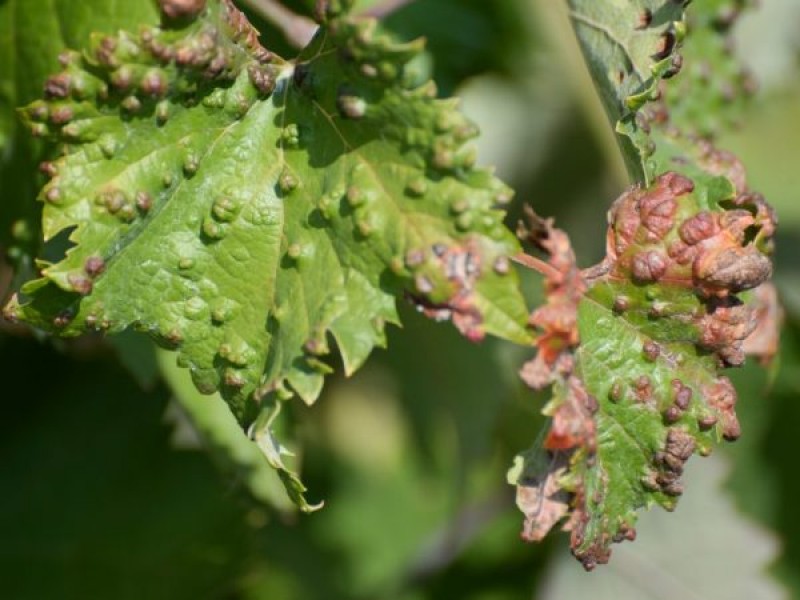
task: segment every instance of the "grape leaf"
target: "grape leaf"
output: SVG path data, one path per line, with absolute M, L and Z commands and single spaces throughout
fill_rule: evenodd
M 56 58 L 65 46 L 79 47 L 89 42 L 91 32 L 99 30 L 112 30 L 129 27 L 134 28 L 143 23 L 153 21 L 158 15 L 155 3 L 149 0 L 127 0 L 123 3 L 104 0 L 87 0 L 77 3 L 67 0 L 52 0 L 46 11 L 40 5 L 22 0 L 5 0 L 0 6 L 0 73 L 0 113 L 4 118 L 21 103 L 27 103 L 41 96 L 43 82 L 56 66 Z
M 754 89 L 753 77 L 742 66 L 733 54 L 733 40 L 730 32 L 742 11 L 748 6 L 753 4 L 752 0 L 709 0 L 693 4 L 687 15 L 687 36 L 681 51 L 686 67 L 667 85 L 662 86 L 665 111 L 669 112 L 670 123 L 686 133 L 709 137 L 736 124 L 739 120 L 749 95 Z
M 665 0 L 624 0 L 617 2 L 599 2 L 595 0 L 568 0 L 572 22 L 583 53 L 605 109 L 613 126 L 619 135 L 618 139 L 629 173 L 635 181 L 646 183 L 651 182 L 656 172 L 647 160 L 654 150 L 652 142 L 648 136 L 647 125 L 636 121 L 636 113 L 648 102 L 659 97 L 658 84 L 662 78 L 671 77 L 680 69 L 682 59 L 678 51 L 685 32 L 684 9 L 685 1 Z
M 731 497 L 722 488 L 731 466 L 724 456 L 714 456 L 700 465 L 691 464 L 687 466 L 686 478 L 694 493 L 682 501 L 676 516 L 654 511 L 642 516 L 643 533 L 634 546 L 621 546 L 614 562 L 607 570 L 581 577 L 564 558 L 559 558 L 540 583 L 536 597 L 545 600 L 563 600 L 588 597 L 598 600 L 634 600 L 678 597 L 695 599 L 708 598 L 781 600 L 788 597 L 786 589 L 777 582 L 767 570 L 780 553 L 780 542 L 773 532 L 752 521 L 736 510 Z
M 17 268 L 19 276 L 31 276 L 32 270 L 28 266 L 40 247 L 38 222 L 40 218 L 40 211 L 35 199 L 40 177 L 36 167 L 51 149 L 45 144 L 31 142 L 16 113 L 16 107 L 30 102 L 41 96 L 46 77 L 58 66 L 57 57 L 65 46 L 81 47 L 88 43 L 92 31 L 138 26 L 142 22 L 151 21 L 157 17 L 157 9 L 153 0 L 128 0 L 124 3 L 105 0 L 87 0 L 80 2 L 68 0 L 52 0 L 44 10 L 40 3 L 21 0 L 6 0 L 0 3 L 0 201 L 4 207 L 0 214 L 0 241 Z
M 46 98 L 24 109 L 34 134 L 49 136 L 64 144 L 64 155 L 48 167 L 54 178 L 42 189 L 44 235 L 50 241 L 67 231 L 73 245 L 60 261 L 40 262 L 42 277 L 25 285 L 4 313 L 66 336 L 93 330 L 116 332 L 129 327 L 148 332 L 162 344 L 177 349 L 179 363 L 189 368 L 196 386 L 205 394 L 220 390 L 241 422 L 252 422 L 266 396 L 316 398 L 329 367 L 322 359 L 329 350 L 327 333 L 335 338 L 348 374 L 359 367 L 374 346 L 384 344 L 383 323 L 396 322 L 395 295 L 406 294 L 433 318 L 449 318 L 472 340 L 489 333 L 527 344 L 526 309 L 506 257 L 518 251 L 516 242 L 501 222 L 510 191 L 487 171 L 473 168 L 474 154 L 464 144 L 477 132 L 449 100 L 435 100 L 432 85 L 413 87 L 404 80 L 404 66 L 421 51 L 421 43 L 398 44 L 375 32 L 375 23 L 331 10 L 313 42 L 291 63 L 263 50 L 254 31 L 228 0 L 209 2 L 198 18 L 164 19 L 164 25 L 111 36 L 96 35 L 86 53 L 65 56 L 65 71 L 48 79 Z
M 578 275 L 570 249 L 548 222 L 534 231 L 551 257 L 547 304 L 533 313 L 532 323 L 541 330 L 536 358 L 523 369 L 523 378 L 536 390 L 555 381 L 554 398 L 544 411 L 554 419 L 543 446 L 554 455 L 554 465 L 543 474 L 526 453 L 519 457 L 511 480 L 518 485 L 518 503 L 527 517 L 523 537 L 537 541 L 567 513 L 573 553 L 588 570 L 609 560 L 611 543 L 635 538 L 636 510 L 656 504 L 671 510 L 683 489 L 680 479 L 686 461 L 696 451 L 708 455 L 715 439 L 736 439 L 741 431 L 735 412 L 736 392 L 729 380 L 718 373 L 720 366 L 740 365 L 744 360 L 744 342 L 757 327 L 758 312 L 735 295 L 763 284 L 771 276 L 770 241 L 775 229 L 775 216 L 760 196 L 740 192 L 726 176 L 716 176 L 715 185 L 696 185 L 684 176 L 671 172 L 659 176 L 650 188 L 632 187 L 611 207 L 606 260 Z

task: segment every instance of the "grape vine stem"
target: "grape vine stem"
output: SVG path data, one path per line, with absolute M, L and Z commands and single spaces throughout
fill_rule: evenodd
M 313 36 L 318 26 L 312 19 L 294 12 L 276 0 L 242 0 L 242 4 L 246 5 L 262 17 L 277 27 L 283 34 L 286 39 L 293 47 L 302 48 L 306 46 Z
M 319 26 L 311 18 L 295 13 L 277 0 L 241 0 L 242 4 L 246 5 L 260 16 L 274 25 L 280 30 L 288 42 L 295 48 L 303 48 L 308 44 Z M 385 18 L 394 12 L 414 1 L 415 0 L 384 0 L 363 11 L 362 15 L 380 19 Z
M 377 3 L 363 12 L 364 15 L 380 19 L 384 18 L 403 7 L 414 1 L 415 0 L 385 0 Z

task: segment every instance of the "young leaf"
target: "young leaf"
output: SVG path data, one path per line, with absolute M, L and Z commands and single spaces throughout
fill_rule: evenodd
M 262 48 L 252 27 L 228 0 L 217 0 L 189 18 L 165 18 L 163 27 L 143 28 L 138 34 L 98 35 L 85 53 L 68 55 L 63 72 L 49 79 L 46 98 L 24 109 L 34 134 L 50 136 L 64 145 L 64 155 L 51 165 L 52 178 L 42 191 L 46 240 L 68 231 L 72 246 L 60 261 L 40 263 L 42 277 L 25 285 L 5 313 L 66 336 L 93 330 L 116 332 L 132 326 L 177 350 L 180 364 L 189 368 L 197 388 L 208 394 L 219 389 L 242 423 L 252 421 L 264 396 L 297 394 L 310 403 L 318 396 L 328 365 L 320 359 L 328 353 L 328 332 L 335 338 L 348 373 L 358 368 L 373 347 L 384 343 L 383 323 L 396 322 L 395 295 L 406 294 L 431 316 L 451 319 L 468 338 L 479 339 L 487 333 L 527 343 L 526 310 L 506 257 L 517 252 L 516 242 L 502 224 L 502 206 L 510 197 L 509 190 L 487 171 L 473 168 L 474 155 L 464 144 L 477 133 L 449 100 L 435 100 L 433 86 L 412 87 L 404 77 L 405 65 L 421 51 L 421 43 L 398 44 L 376 32 L 374 21 L 352 18 L 329 7 L 317 36 L 296 61 L 286 62 Z
M 707 0 L 693 4 L 688 13 L 687 24 L 688 34 L 681 52 L 686 66 L 668 85 L 662 86 L 665 109 L 669 112 L 670 123 L 686 133 L 709 137 L 736 124 L 754 86 L 753 78 L 742 66 L 733 54 L 733 41 L 730 32 L 743 9 L 753 4 L 752 0 Z
M 636 121 L 636 113 L 648 102 L 659 97 L 658 85 L 661 79 L 673 76 L 680 69 L 682 58 L 677 52 L 685 33 L 684 10 L 685 0 L 624 0 L 617 2 L 599 2 L 595 0 L 568 0 L 572 22 L 588 66 L 610 121 L 619 135 L 619 143 L 631 177 L 641 183 L 650 183 L 655 173 L 646 160 L 653 152 L 652 143 L 647 135 L 646 127 Z

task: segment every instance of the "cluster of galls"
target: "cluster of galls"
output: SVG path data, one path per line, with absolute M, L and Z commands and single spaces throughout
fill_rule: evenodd
M 123 31 L 116 36 L 94 35 L 87 53 L 65 52 L 58 58 L 65 70 L 49 78 L 44 85 L 45 100 L 31 104 L 25 111 L 34 136 L 55 135 L 67 143 L 94 142 L 103 132 L 93 121 L 109 111 L 119 110 L 124 118 L 153 115 L 162 126 L 169 118 L 173 103 L 193 104 L 215 86 L 231 84 L 246 66 L 251 84 L 262 97 L 271 94 L 275 85 L 276 66 L 271 62 L 275 58 L 258 44 L 256 32 L 232 3 L 225 1 L 220 8 L 221 14 L 215 22 L 211 19 L 189 23 L 179 29 L 143 28 L 137 36 Z
M 667 318 L 690 327 L 700 351 L 715 353 L 720 367 L 741 365 L 745 359 L 743 344 L 759 324 L 754 310 L 735 295 L 740 292 L 759 287 L 770 278 L 772 271 L 769 255 L 776 223 L 773 211 L 760 196 L 738 189 L 731 197 L 714 206 L 705 206 L 692 194 L 694 187 L 690 180 L 675 173 L 665 173 L 648 189 L 635 188 L 619 198 L 611 208 L 606 261 L 588 273 L 591 279 L 599 278 L 614 283 L 632 282 L 657 296 L 655 284 L 685 291 L 700 301 L 688 309 L 676 303 L 654 300 L 647 316 L 652 320 Z M 729 380 L 721 375 L 698 389 L 708 411 L 698 416 L 698 426 L 702 432 L 717 426 L 725 439 L 736 439 L 741 432 L 735 413 L 736 393 Z M 677 401 L 661 407 L 666 424 L 678 422 L 688 407 Z M 628 298 L 619 296 L 614 305 L 615 312 L 621 316 L 630 309 Z M 656 342 L 646 342 L 643 349 L 646 359 L 655 360 L 658 354 Z
M 377 33 L 375 20 L 343 19 L 329 24 L 329 32 L 338 48 L 338 54 L 346 74 L 353 83 L 352 88 L 345 83 L 340 88 L 337 100 L 338 113 L 345 118 L 361 118 L 369 108 L 370 98 L 379 98 L 394 110 L 414 112 L 413 118 L 404 119 L 403 128 L 387 126 L 391 133 L 405 143 L 408 150 L 421 152 L 427 164 L 444 173 L 463 172 L 473 167 L 477 158 L 475 148 L 465 144 L 477 135 L 478 131 L 474 124 L 458 112 L 458 103 L 456 99 L 436 100 L 436 85 L 431 81 L 418 86 L 406 77 L 405 65 L 422 51 L 422 40 L 400 44 L 388 37 Z M 408 122 L 415 123 L 430 122 L 431 128 L 407 127 Z M 383 92 L 390 85 L 393 97 L 387 98 Z M 361 93 L 355 93 L 356 87 Z
M 258 44 L 256 31 L 229 1 L 216 8 L 221 13 L 196 22 L 190 22 L 205 10 L 205 2 L 162 2 L 166 23 L 176 19 L 173 28 L 143 28 L 137 36 L 124 32 L 114 36 L 95 35 L 86 54 L 67 51 L 58 57 L 65 70 L 47 79 L 44 88 L 44 99 L 30 105 L 24 111 L 35 136 L 49 134 L 68 144 L 91 144 L 86 153 L 113 159 L 124 145 L 125 130 L 115 128 L 99 118 L 119 111 L 124 118 L 155 116 L 158 126 L 165 126 L 176 104 L 191 105 L 201 98 L 204 106 L 223 109 L 239 119 L 259 97 L 269 95 L 274 90 L 276 66 L 270 54 Z M 154 204 L 182 177 L 192 177 L 199 167 L 199 154 L 187 148 L 181 167 L 166 170 L 161 180 L 149 188 L 130 193 L 116 188 L 103 188 L 93 199 L 94 209 L 113 217 L 123 224 L 130 224 L 149 213 Z M 51 179 L 40 196 L 47 204 L 60 210 L 82 201 L 86 182 L 71 187 L 69 153 L 57 161 L 41 163 L 40 170 Z M 79 269 L 62 276 L 59 284 L 82 295 L 90 294 L 96 274 L 89 269 Z M 203 232 L 210 240 L 222 237 L 225 217 L 204 223 Z
M 688 48 L 688 52 L 703 49 L 690 56 L 689 67 L 675 82 L 663 87 L 665 102 L 663 111 L 667 106 L 681 126 L 704 135 L 712 135 L 723 126 L 735 123 L 739 115 L 729 109 L 755 92 L 756 85 L 752 74 L 735 59 L 733 37 L 729 34 L 740 14 L 752 2 L 748 0 L 730 0 L 723 2 L 717 2 L 715 7 L 701 8 L 689 12 L 689 29 L 696 38 L 697 45 Z
M 683 473 L 685 464 L 695 451 L 696 447 L 696 440 L 690 433 L 679 427 L 670 427 L 667 432 L 665 448 L 657 452 L 654 461 L 657 469 L 642 479 L 642 483 L 648 490 L 661 492 L 669 496 L 680 496 L 683 492 L 683 487 L 680 478 Z
M 699 343 L 703 348 L 717 352 L 724 364 L 739 365 L 743 360 L 742 343 L 756 325 L 749 308 L 736 298 L 737 293 L 758 287 L 771 277 L 772 266 L 768 255 L 776 225 L 774 212 L 759 195 L 741 192 L 724 202 L 725 206 L 703 206 L 692 193 L 694 186 L 690 179 L 671 172 L 660 176 L 649 189 L 636 188 L 622 195 L 614 204 L 609 214 L 610 226 L 607 243 L 607 256 L 603 264 L 590 272 L 590 277 L 603 276 L 612 281 L 632 281 L 638 285 L 661 284 L 689 288 L 703 301 L 705 313 L 693 315 L 698 325 Z
M 525 236 L 550 255 L 548 264 L 529 257 L 525 260 L 546 276 L 547 303 L 534 312 L 530 323 L 540 331 L 535 359 L 526 365 L 521 375 L 536 390 L 554 382 L 560 390 L 546 410 L 554 420 L 544 444 L 551 451 L 570 455 L 572 506 L 565 530 L 571 531 L 573 552 L 587 569 L 609 560 L 611 542 L 630 538 L 636 533 L 631 524 L 612 524 L 601 505 L 607 486 L 619 485 L 602 480 L 607 474 L 594 474 L 590 484 L 576 476 L 576 460 L 591 470 L 600 456 L 612 461 L 608 447 L 599 457 L 594 419 L 599 404 L 574 373 L 574 352 L 579 344 L 576 317 L 578 303 L 586 292 L 608 307 L 614 319 L 625 319 L 642 332 L 642 359 L 656 367 L 609 384 L 606 409 L 623 418 L 642 409 L 656 413 L 667 428 L 663 447 L 654 451 L 640 483 L 646 491 L 660 494 L 659 502 L 670 508 L 683 489 L 680 479 L 684 464 L 693 452 L 709 453 L 711 438 L 700 434 L 713 431 L 731 441 L 741 434 L 735 411 L 736 391 L 728 378 L 715 374 L 714 369 L 743 363 L 745 343 L 757 325 L 756 311 L 737 297 L 738 292 L 762 287 L 773 272 L 769 258 L 776 221 L 773 211 L 761 197 L 747 191 L 737 160 L 709 152 L 707 164 L 709 172 L 727 175 L 734 182 L 725 198 L 697 198 L 692 181 L 676 173 L 664 173 L 648 188 L 634 187 L 618 199 L 610 209 L 606 259 L 594 268 L 578 273 L 567 239 L 548 222 L 534 218 Z M 717 360 L 697 367 L 690 381 L 683 377 L 689 360 L 701 360 L 711 353 Z M 542 514 L 526 515 L 525 531 L 542 531 Z M 686 342 L 694 341 L 700 352 L 686 354 Z M 771 342 L 759 341 L 760 352 L 767 356 Z M 518 498 L 530 492 L 520 483 Z M 562 490 L 554 486 L 551 503 Z

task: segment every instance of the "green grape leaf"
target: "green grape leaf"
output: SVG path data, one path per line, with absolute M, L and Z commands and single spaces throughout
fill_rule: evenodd
M 72 245 L 61 259 L 39 262 L 42 277 L 26 284 L 4 313 L 65 336 L 95 330 L 117 332 L 133 326 L 177 351 L 179 364 L 189 368 L 197 388 L 206 394 L 219 390 L 241 422 L 252 423 L 261 405 L 296 394 L 313 403 L 322 386 L 331 333 L 349 373 L 356 369 L 374 346 L 384 344 L 384 323 L 397 321 L 394 297 L 405 294 L 432 318 L 449 318 L 471 340 L 490 334 L 529 344 L 526 309 L 507 258 L 517 252 L 517 242 L 501 223 L 510 191 L 488 171 L 473 167 L 474 154 L 465 143 L 476 134 L 474 126 L 456 110 L 453 100 L 436 100 L 432 85 L 414 86 L 404 76 L 405 65 L 422 50 L 419 41 L 401 45 L 376 32 L 374 21 L 354 18 L 330 8 L 316 37 L 294 62 L 285 61 L 260 47 L 254 30 L 228 0 L 210 1 L 199 15 L 175 19 L 165 16 L 163 27 L 144 27 L 137 34 L 96 35 L 89 50 L 64 56 L 65 70 L 47 80 L 46 97 L 23 110 L 34 134 L 63 143 L 64 154 L 46 167 L 53 177 L 42 191 L 44 236 L 52 245 L 67 236 Z
M 685 33 L 684 8 L 686 2 L 671 0 L 624 0 L 616 2 L 599 2 L 595 0 L 568 0 L 572 22 L 587 64 L 611 123 L 619 135 L 618 139 L 629 173 L 634 180 L 643 183 L 652 182 L 655 172 L 647 160 L 654 150 L 646 125 L 636 120 L 637 112 L 648 102 L 659 97 L 659 81 L 672 76 L 680 69 L 682 59 L 678 51 Z
M 44 81 L 57 65 L 56 59 L 65 46 L 80 47 L 88 43 L 93 31 L 114 30 L 121 28 L 136 28 L 140 23 L 151 22 L 159 17 L 156 5 L 152 0 L 129 0 L 123 3 L 113 3 L 106 0 L 87 0 L 77 3 L 70 0 L 52 0 L 46 10 L 40 4 L 19 0 L 5 0 L 0 6 L 0 67 L 0 105 L 3 109 L 0 113 L 3 117 L 21 103 L 28 103 L 41 96 Z
M 547 287 L 548 303 L 533 313 L 532 321 L 541 331 L 537 356 L 523 370 L 523 378 L 536 389 L 555 381 L 553 399 L 544 411 L 553 421 L 543 445 L 553 456 L 552 466 L 543 474 L 530 452 L 519 456 L 510 480 L 518 485 L 518 503 L 527 517 L 522 536 L 536 541 L 566 515 L 573 552 L 588 570 L 609 560 L 611 543 L 634 538 L 637 510 L 657 504 L 672 511 L 683 488 L 680 478 L 686 461 L 695 452 L 708 455 L 715 440 L 737 438 L 741 431 L 735 412 L 736 392 L 729 379 L 718 372 L 721 366 L 738 366 L 744 362 L 745 342 L 756 329 L 762 312 L 738 298 L 738 293 L 761 286 L 771 276 L 771 239 L 775 230 L 775 215 L 758 194 L 740 193 L 729 179 L 721 175 L 699 185 L 677 173 L 667 172 L 646 189 L 636 185 L 620 197 L 611 208 L 606 260 L 579 274 L 564 235 L 547 223 L 535 223 L 530 236 L 551 255 Z
M 743 9 L 753 4 L 752 0 L 709 0 L 695 3 L 687 12 L 687 36 L 681 52 L 686 65 L 669 84 L 663 86 L 663 103 L 671 124 L 685 133 L 709 137 L 736 124 L 740 118 L 748 98 L 754 87 L 754 80 L 734 56 L 731 30 Z
M 40 247 L 39 231 L 40 209 L 34 201 L 41 177 L 36 167 L 52 149 L 46 144 L 32 143 L 16 112 L 17 106 L 30 103 L 41 96 L 46 79 L 58 66 L 58 56 L 65 46 L 82 47 L 89 43 L 91 31 L 138 27 L 140 23 L 152 21 L 157 18 L 157 9 L 153 0 L 130 0 L 114 3 L 103 0 L 51 0 L 45 9 L 40 3 L 23 0 L 6 0 L 0 3 L 0 200 L 4 209 L 0 212 L 0 240 L 21 276 L 32 273 L 28 266 Z

